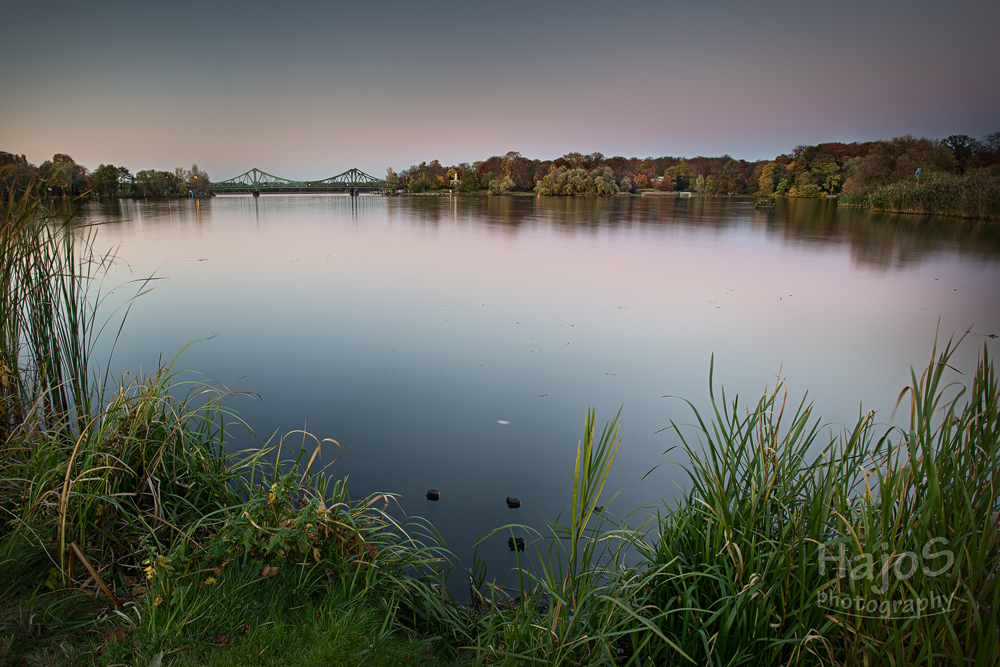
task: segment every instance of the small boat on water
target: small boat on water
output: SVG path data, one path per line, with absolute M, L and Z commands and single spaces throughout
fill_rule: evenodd
M 774 202 L 770 200 L 759 200 L 754 208 L 759 209 L 767 209 L 774 208 Z

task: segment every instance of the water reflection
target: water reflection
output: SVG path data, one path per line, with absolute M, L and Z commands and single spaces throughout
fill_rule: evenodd
M 649 227 L 695 229 L 703 233 L 722 232 L 747 226 L 788 243 L 817 246 L 847 246 L 856 265 L 882 270 L 909 268 L 939 253 L 958 253 L 976 261 L 995 263 L 1000 257 L 1000 224 L 930 216 L 872 213 L 837 206 L 834 200 L 778 200 L 773 210 L 755 210 L 753 199 L 652 197 L 644 198 L 549 197 L 414 197 L 398 198 L 330 196 L 304 196 L 256 197 L 225 196 L 209 200 L 91 202 L 83 213 L 85 219 L 114 222 L 137 230 L 149 225 L 190 225 L 200 229 L 219 211 L 259 224 L 262 216 L 279 210 L 286 214 L 300 210 L 346 217 L 359 224 L 374 216 L 431 230 L 446 224 L 483 224 L 513 236 L 543 225 L 566 235 L 593 234 L 603 229 L 630 230 Z
M 674 197 L 620 198 L 572 197 L 560 198 L 504 197 L 422 197 L 392 198 L 385 202 L 385 213 L 390 220 L 402 219 L 426 229 L 435 229 L 442 224 L 474 223 L 488 225 L 511 237 L 542 225 L 567 235 L 590 234 L 609 229 L 628 230 L 649 227 L 696 229 L 702 233 L 721 232 L 747 226 L 789 243 L 822 246 L 846 245 L 856 265 L 883 270 L 911 267 L 936 254 L 958 252 L 978 261 L 995 262 L 1000 258 L 1000 224 L 927 216 L 870 213 L 854 209 L 838 208 L 834 200 L 779 200 L 773 210 L 755 210 L 753 200 L 722 198 L 678 198 Z M 355 220 L 360 219 L 359 210 L 383 207 L 375 198 L 330 198 L 329 209 L 349 203 Z
M 808 390 L 822 416 L 836 424 L 854 421 L 860 401 L 886 421 L 910 366 L 925 363 L 938 321 L 944 337 L 976 324 L 978 334 L 1000 333 L 1000 241 L 996 227 L 946 219 L 871 215 L 826 201 L 779 201 L 772 211 L 756 211 L 752 200 L 721 198 L 621 198 L 260 196 L 172 202 L 115 202 L 90 205 L 84 219 L 109 221 L 98 237 L 130 264 L 111 281 L 156 274 L 166 279 L 135 304 L 116 350 L 116 370 L 148 369 L 196 339 L 179 364 L 236 389 L 260 393 L 263 402 L 235 404 L 261 440 L 300 427 L 342 443 L 348 451 L 335 465 L 357 496 L 384 490 L 399 493 L 405 511 L 431 517 L 465 563 L 478 536 L 510 520 L 541 527 L 568 505 L 574 453 L 588 404 L 606 421 L 623 405 L 623 443 L 608 488 L 622 491 L 613 512 L 670 499 L 685 477 L 669 465 L 639 482 L 677 439 L 659 429 L 691 418 L 683 403 L 661 398 L 679 394 L 704 408 L 709 360 L 715 355 L 717 381 L 746 397 L 759 391 L 783 365 L 794 398 Z M 969 368 L 985 337 L 956 355 L 956 367 Z M 503 537 L 490 561 L 501 566 L 510 555 Z M 508 494 L 523 500 L 515 517 L 503 502 Z M 427 488 L 441 489 L 438 504 L 423 498 Z

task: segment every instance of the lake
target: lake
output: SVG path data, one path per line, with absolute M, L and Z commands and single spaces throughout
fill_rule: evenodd
M 719 198 L 352 197 L 331 195 L 242 197 L 87 205 L 82 219 L 103 222 L 95 238 L 98 249 L 116 248 L 119 259 L 104 282 L 105 291 L 120 285 L 103 309 L 106 315 L 137 288 L 127 281 L 155 276 L 151 291 L 134 301 L 112 359 L 115 372 L 151 370 L 193 342 L 175 364 L 195 378 L 258 394 L 230 399 L 256 436 L 233 426 L 230 449 L 258 446 L 297 428 L 339 442 L 345 451 L 329 472 L 348 479 L 354 499 L 379 491 L 396 493 L 403 512 L 431 519 L 466 568 L 478 537 L 510 521 L 542 528 L 570 504 L 574 458 L 588 406 L 596 408 L 599 427 L 621 409 L 622 443 L 605 495 L 621 492 L 608 509 L 618 515 L 680 496 L 686 476 L 676 463 L 642 477 L 659 463 L 678 459 L 676 434 L 661 429 L 693 420 L 684 398 L 705 411 L 712 355 L 717 387 L 750 403 L 781 373 L 795 402 L 806 392 L 833 433 L 856 420 L 862 405 L 888 424 L 899 391 L 929 360 L 936 330 L 943 341 L 972 329 L 953 361 L 968 377 L 984 344 L 994 356 L 1000 327 L 1000 227 L 955 219 L 877 214 L 837 207 L 833 200 L 778 200 L 774 209 L 757 211 L 752 200 Z M 479 548 L 495 576 L 514 563 L 503 535 Z M 105 334 L 94 357 L 105 364 L 113 338 Z M 321 460 L 327 465 L 340 453 L 329 444 Z M 521 509 L 507 509 L 506 496 L 520 497 Z M 423 497 L 431 487 L 441 490 L 438 503 Z

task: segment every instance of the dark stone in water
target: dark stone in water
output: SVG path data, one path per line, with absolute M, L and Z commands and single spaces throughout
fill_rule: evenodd
M 509 508 L 519 508 L 521 504 L 519 499 L 514 497 L 509 496 L 506 498 L 506 502 Z
M 516 540 L 511 536 L 508 540 L 508 546 L 511 551 L 515 551 L 515 545 L 517 551 L 525 551 L 525 542 L 523 537 L 517 537 Z
M 428 500 L 435 501 L 439 500 L 440 494 L 437 489 L 430 489 L 426 492 L 426 496 Z
M 604 511 L 605 507 L 605 505 L 599 505 L 595 506 L 594 510 L 596 513 L 600 513 Z

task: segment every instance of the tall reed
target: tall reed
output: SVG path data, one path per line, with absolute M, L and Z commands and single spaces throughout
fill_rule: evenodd
M 675 425 L 689 459 L 690 488 L 684 503 L 661 516 L 652 567 L 662 568 L 651 590 L 660 629 L 698 665 L 804 665 L 808 664 L 923 665 L 994 665 L 997 660 L 1000 547 L 996 514 L 1000 507 L 1000 389 L 986 347 L 969 390 L 942 382 L 955 347 L 949 342 L 900 396 L 910 398 L 910 429 L 889 429 L 877 438 L 872 413 L 862 413 L 854 427 L 821 443 L 819 423 L 804 398 L 791 413 L 781 382 L 748 410 L 710 392 L 713 414 L 707 423 L 695 408 L 694 440 Z M 650 659 L 676 661 L 675 650 L 662 644 Z
M 612 500 L 602 496 L 619 444 L 617 415 L 597 438 L 594 410 L 587 410 L 583 440 L 578 444 L 569 520 L 551 522 L 546 536 L 523 525 L 507 525 L 491 533 L 528 533 L 530 549 L 518 557 L 513 588 L 486 579 L 485 572 L 474 568 L 473 582 L 474 604 L 470 619 L 473 642 L 466 647 L 473 652 L 475 663 L 569 665 L 594 664 L 637 664 L 652 642 L 669 646 L 674 644 L 648 618 L 656 614 L 646 601 L 657 571 L 640 571 L 628 566 L 626 554 L 631 547 L 643 548 L 642 533 L 615 518 L 606 507 L 598 509 L 599 501 L 609 505 Z
M 955 176 L 945 173 L 930 173 L 920 183 L 903 181 L 886 184 L 862 194 L 846 192 L 841 195 L 840 203 L 847 206 L 861 206 L 876 211 L 936 215 L 948 215 L 973 219 L 1000 220 L 1000 175 L 987 171 L 971 171 L 961 176 Z

